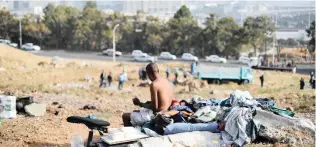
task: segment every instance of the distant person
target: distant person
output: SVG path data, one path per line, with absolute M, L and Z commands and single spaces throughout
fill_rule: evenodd
M 125 78 L 126 78 L 124 75 L 124 73 L 121 73 L 119 76 L 119 82 L 118 89 L 121 90 L 122 90 L 124 82 L 125 82 Z
M 312 78 L 312 89 L 315 89 L 315 74 Z
M 104 70 L 103 69 L 100 75 L 100 86 L 99 84 L 100 89 L 103 85 L 105 85 L 104 81 L 106 77 L 105 72 L 104 74 Z
M 196 62 L 191 63 L 191 67 L 190 65 L 191 69 L 191 75 L 194 75 L 196 71 L 196 66 L 197 66 Z
M 300 89 L 303 90 L 305 85 L 304 79 L 302 78 L 301 77 L 300 84 Z
M 108 84 L 108 86 L 111 86 L 112 80 L 112 76 L 111 72 L 110 72 L 107 78 Z
M 264 81 L 264 75 L 263 72 L 259 78 L 261 83 L 261 87 L 263 87 Z
M 175 79 L 174 84 L 177 84 L 178 80 L 179 73 L 178 68 L 175 68 L 175 74 L 174 72 L 175 76 Z
M 146 68 L 143 68 L 142 71 L 142 80 L 145 80 L 143 81 L 147 80 L 147 77 Z
M 312 87 L 313 78 L 314 74 L 313 70 L 310 74 L 310 78 L 309 82 Z
M 166 72 L 166 78 L 169 79 L 170 71 L 169 67 L 167 67 Z

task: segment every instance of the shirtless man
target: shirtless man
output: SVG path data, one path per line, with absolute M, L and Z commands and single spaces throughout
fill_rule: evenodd
M 168 80 L 163 78 L 159 75 L 159 70 L 157 64 L 153 63 L 151 63 L 146 66 L 146 72 L 148 76 L 148 77 L 152 82 L 150 86 L 151 100 L 151 102 L 143 103 L 142 104 L 138 98 L 134 98 L 133 101 L 134 105 L 135 105 L 153 110 L 153 112 L 167 111 L 171 105 L 171 103 L 173 98 L 173 94 L 172 96 L 173 91 L 171 86 Z M 128 126 L 131 125 L 130 122 L 130 113 L 126 113 L 122 115 L 123 123 L 124 121 L 124 126 Z

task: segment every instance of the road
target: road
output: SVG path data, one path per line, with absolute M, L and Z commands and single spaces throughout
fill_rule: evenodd
M 64 58 L 73 58 L 77 59 L 94 60 L 108 61 L 112 61 L 112 57 L 103 55 L 99 52 L 70 52 L 62 50 L 53 50 L 45 51 L 41 50 L 43 51 L 33 52 L 33 53 L 38 55 L 52 57 L 56 56 Z M 302 65 L 297 65 L 297 73 L 305 74 L 309 74 L 312 70 L 315 74 L 315 65 L 313 64 L 300 64 Z M 203 60 L 199 60 L 199 62 L 206 64 L 218 66 L 221 65 L 221 66 L 236 67 L 240 67 L 245 66 L 247 65 L 238 64 L 236 60 L 228 60 L 228 63 L 225 64 L 215 63 L 206 62 L 206 61 L 202 59 Z M 124 56 L 116 57 L 117 62 L 118 61 L 133 62 L 135 62 L 132 57 L 127 55 L 122 55 Z M 158 60 L 159 63 L 172 62 L 174 61 L 166 60 Z M 190 61 L 175 60 L 178 61 L 190 63 Z

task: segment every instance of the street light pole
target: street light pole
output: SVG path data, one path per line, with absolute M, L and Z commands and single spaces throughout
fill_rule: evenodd
M 115 58 L 116 54 L 116 50 L 115 37 L 115 31 L 117 28 L 118 26 L 119 28 L 119 24 L 116 24 L 113 30 L 113 62 L 117 61 L 116 60 Z
M 19 31 L 20 35 L 19 36 L 19 40 L 20 48 L 22 48 L 22 29 L 21 22 L 21 18 L 19 18 Z

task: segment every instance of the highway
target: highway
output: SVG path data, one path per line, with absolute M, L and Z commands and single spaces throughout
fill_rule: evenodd
M 43 51 L 31 52 L 38 55 L 52 57 L 57 56 L 63 58 L 81 59 L 84 60 L 93 60 L 108 61 L 112 61 L 112 57 L 110 56 L 105 56 L 100 53 L 102 52 L 72 52 L 61 50 L 51 50 L 45 51 L 41 50 Z M 227 66 L 236 67 L 246 66 L 248 65 L 237 64 L 239 63 L 235 60 L 228 60 L 226 64 L 217 63 L 213 63 L 207 62 L 203 59 L 199 59 L 199 62 L 210 65 L 219 66 Z M 313 64 L 300 64 L 302 65 L 297 65 L 297 73 L 306 74 L 308 74 L 312 71 L 316 72 L 315 71 L 315 65 Z M 116 58 L 117 61 L 131 62 L 135 62 L 131 56 L 129 55 L 124 55 Z M 174 61 L 168 60 L 158 60 L 158 63 L 174 62 Z M 176 61 L 185 62 L 190 63 L 190 61 L 184 61 L 177 59 Z

